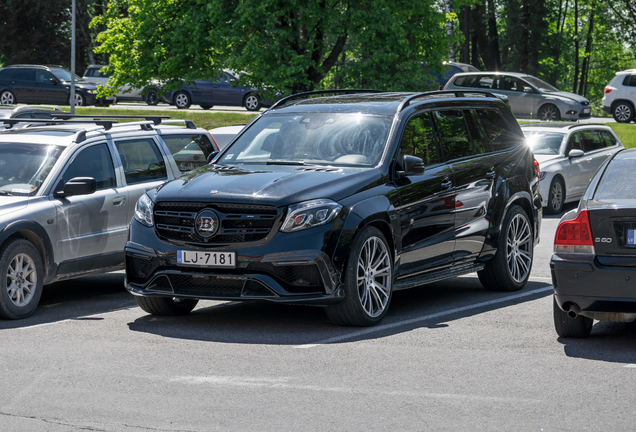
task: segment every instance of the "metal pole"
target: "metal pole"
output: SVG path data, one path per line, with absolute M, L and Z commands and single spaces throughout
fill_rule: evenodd
M 75 114 L 75 39 L 76 17 L 76 0 L 72 0 L 72 30 L 71 53 L 71 86 L 69 100 L 71 108 L 70 109 L 71 114 Z

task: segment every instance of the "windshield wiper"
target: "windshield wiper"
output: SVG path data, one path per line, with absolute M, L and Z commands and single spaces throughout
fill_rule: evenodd
M 301 161 L 266 161 L 266 165 L 289 165 L 302 166 L 306 165 L 305 162 Z

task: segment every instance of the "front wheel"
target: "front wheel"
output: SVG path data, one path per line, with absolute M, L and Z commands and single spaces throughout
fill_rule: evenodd
M 11 319 L 19 319 L 28 317 L 34 312 L 41 298 L 44 274 L 42 262 L 38 251 L 28 240 L 18 239 L 8 242 L 0 251 L 0 318 Z
M 499 236 L 497 251 L 495 255 L 490 261 L 486 262 L 484 270 L 478 272 L 479 280 L 486 289 L 494 291 L 517 291 L 524 287 L 530 275 L 533 259 L 533 233 L 529 218 L 526 213 L 520 206 L 512 205 L 506 215 Z
M 612 112 L 614 120 L 619 123 L 627 123 L 631 122 L 634 118 L 634 109 L 632 105 L 628 103 L 624 102 L 619 102 L 613 107 Z
M 191 105 L 191 100 L 189 95 L 185 92 L 182 91 L 177 93 L 174 97 L 174 102 L 177 108 L 180 109 L 186 109 L 190 107 Z
M 555 329 L 559 336 L 565 338 L 584 338 L 589 336 L 591 332 L 593 324 L 593 319 L 579 315 L 573 319 L 569 317 L 567 313 L 560 309 L 554 298 L 553 300 L 553 314 Z
M 153 89 L 147 91 L 144 96 L 144 100 L 149 106 L 153 106 L 157 105 L 159 101 L 159 97 L 157 91 Z
M 339 325 L 360 326 L 370 326 L 378 324 L 387 313 L 392 296 L 393 263 L 389 247 L 385 237 L 380 230 L 374 227 L 368 226 L 363 229 L 354 241 L 345 272 L 345 298 L 338 303 L 327 307 L 326 312 L 330 320 Z
M 135 299 L 140 308 L 149 314 L 163 316 L 172 316 L 187 315 L 194 309 L 198 302 L 196 299 L 184 299 L 164 297 L 145 297 L 135 296 Z
M 77 106 L 81 107 L 86 105 L 86 101 L 84 97 L 81 93 L 77 92 L 75 93 L 74 102 L 75 106 Z M 69 106 L 71 103 L 70 99 L 71 97 L 69 95 Z
M 539 119 L 545 121 L 556 121 L 560 120 L 560 113 L 557 107 L 551 104 L 548 104 L 541 107 L 538 113 Z
M 553 214 L 557 214 L 561 212 L 563 208 L 565 197 L 565 188 L 563 180 L 559 177 L 555 177 L 552 181 L 550 185 L 549 193 L 548 198 L 548 205 L 546 209 L 546 213 Z
M 249 94 L 249 95 L 245 97 L 244 103 L 244 107 L 249 111 L 258 111 L 261 107 L 261 101 L 259 96 L 251 94 Z

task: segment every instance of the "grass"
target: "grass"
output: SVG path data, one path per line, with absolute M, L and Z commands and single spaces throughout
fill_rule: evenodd
M 177 111 L 149 110 L 139 110 L 108 108 L 76 108 L 75 112 L 76 114 L 97 116 L 102 115 L 120 115 L 143 116 L 162 116 L 169 115 L 171 119 L 185 119 L 193 121 L 196 126 L 208 129 L 236 124 L 244 124 L 250 121 L 257 114 L 229 113 L 195 112 Z M 121 119 L 117 122 L 138 121 L 135 119 L 128 120 L 126 119 Z
M 632 148 L 636 147 L 636 125 L 632 124 L 618 123 L 610 123 L 606 125 L 611 127 L 621 141 L 625 148 Z

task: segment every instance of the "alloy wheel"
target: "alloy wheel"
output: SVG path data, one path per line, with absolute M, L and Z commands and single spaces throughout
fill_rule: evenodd
M 376 317 L 382 314 L 386 307 L 390 296 L 391 288 L 391 266 L 390 255 L 384 242 L 377 237 L 373 236 L 367 239 L 361 249 L 357 265 L 357 285 L 360 302 L 366 314 L 370 317 Z
M 521 214 L 516 214 L 513 218 L 508 227 L 507 234 L 507 257 L 508 267 L 511 276 L 515 282 L 520 283 L 526 279 L 530 271 L 532 260 L 532 238 L 530 226 L 528 220 Z
M 78 93 L 75 93 L 74 102 L 76 107 L 77 106 L 83 106 L 84 103 L 82 95 Z
M 560 181 L 555 181 L 552 187 L 551 193 L 552 195 L 551 206 L 554 211 L 561 211 L 563 191 Z
M 37 284 L 37 274 L 34 261 L 30 256 L 20 253 L 13 258 L 10 263 L 8 268 L 6 285 L 9 298 L 13 304 L 19 307 L 24 307 L 31 301 L 34 295 Z
M 555 107 L 550 105 L 551 106 L 544 107 L 542 110 L 540 117 L 541 120 L 547 120 L 545 121 L 556 120 L 557 118 L 557 112 Z
M 178 107 L 185 107 L 188 105 L 188 101 L 189 101 L 188 97 L 185 93 L 181 93 L 177 95 L 175 99 L 175 103 L 177 106 Z
M 628 105 L 624 104 L 619 104 L 621 105 L 616 106 L 614 113 L 615 116 L 618 121 L 623 122 L 627 122 L 631 118 L 632 112 L 631 114 L 631 109 Z
M 0 97 L 0 104 L 5 105 L 10 105 L 15 103 L 15 99 L 12 93 L 7 91 L 8 92 L 3 92 L 1 96 Z
M 245 105 L 248 110 L 255 110 L 257 109 L 259 105 L 259 101 L 257 97 L 253 95 L 251 95 L 247 97 L 245 101 Z

